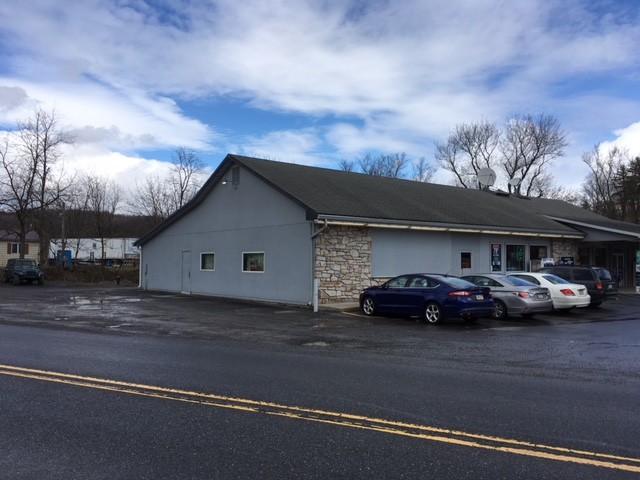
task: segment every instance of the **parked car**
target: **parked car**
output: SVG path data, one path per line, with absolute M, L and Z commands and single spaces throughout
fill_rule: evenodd
M 597 271 L 599 278 L 603 283 L 605 294 L 606 300 L 617 298 L 618 292 L 618 278 L 613 278 L 609 270 L 601 267 L 594 266 L 593 268 Z
M 490 288 L 494 302 L 493 318 L 501 320 L 510 315 L 521 315 L 528 318 L 536 313 L 553 311 L 553 302 L 548 288 L 534 285 L 527 281 L 514 277 L 510 277 L 504 274 L 489 273 L 464 276 L 460 277 L 477 285 Z
M 477 318 L 492 316 L 494 304 L 489 287 L 480 287 L 458 277 L 436 274 L 408 274 L 393 278 L 382 285 L 367 288 L 360 295 L 360 306 L 364 313 L 369 316 L 380 313 L 415 316 L 425 319 L 429 323 L 436 324 L 450 318 L 461 318 L 469 322 L 474 322 Z
M 586 286 L 588 292 L 591 297 L 591 306 L 600 306 L 605 300 L 617 297 L 617 287 L 615 293 L 612 286 L 608 292 L 605 288 L 605 283 L 600 279 L 599 270 L 594 267 L 584 266 L 555 265 L 557 266 L 545 267 L 538 271 L 542 273 L 550 273 L 560 277 L 570 282 Z
M 537 272 L 516 272 L 506 274 L 510 277 L 513 277 L 528 281 L 532 284 L 545 287 L 549 289 L 555 310 L 567 310 L 578 307 L 579 308 L 586 307 L 591 303 L 591 298 L 587 290 L 586 286 L 577 284 L 571 283 L 564 279 L 553 274 Z
M 17 259 L 13 258 L 8 260 L 4 272 L 4 282 L 11 282 L 15 285 L 26 282 L 31 283 L 36 282 L 40 285 L 42 285 L 44 281 L 44 275 L 34 260 L 30 259 Z

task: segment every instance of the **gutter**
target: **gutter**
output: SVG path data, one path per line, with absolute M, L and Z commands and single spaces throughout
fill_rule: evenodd
M 474 233 L 496 235 L 506 235 L 553 238 L 582 239 L 586 236 L 580 233 L 568 233 L 557 231 L 539 231 L 508 229 L 503 230 L 495 227 L 478 225 L 440 224 L 431 224 L 423 222 L 414 222 L 390 221 L 382 219 L 337 216 L 333 215 L 318 215 L 317 219 L 314 223 L 319 224 L 321 220 L 323 227 L 317 232 L 313 234 L 312 238 L 322 231 L 330 225 L 406 230 L 463 233 Z

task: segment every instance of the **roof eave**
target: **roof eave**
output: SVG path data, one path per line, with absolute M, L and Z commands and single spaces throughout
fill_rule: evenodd
M 545 217 L 558 222 L 566 223 L 572 225 L 603 231 L 616 234 L 628 236 L 640 239 L 640 233 L 636 232 L 631 232 L 626 230 L 622 230 L 614 228 L 597 225 L 592 223 L 584 222 L 577 221 L 564 218 L 547 215 L 544 215 Z
M 404 230 L 427 231 L 435 231 L 459 233 L 474 233 L 502 235 L 578 239 L 584 238 L 585 234 L 578 232 L 568 232 L 560 230 L 542 230 L 511 228 L 504 228 L 487 225 L 474 225 L 447 223 L 431 222 L 407 221 L 374 218 L 352 217 L 336 215 L 318 214 L 316 221 L 332 225 L 365 227 L 372 228 L 380 228 Z

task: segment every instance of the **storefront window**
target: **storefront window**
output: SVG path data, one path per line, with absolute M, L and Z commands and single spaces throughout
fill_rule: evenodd
M 506 245 L 506 251 L 507 271 L 525 271 L 525 245 Z
M 530 260 L 542 260 L 543 258 L 547 258 L 549 257 L 548 253 L 547 246 L 530 246 Z
M 471 252 L 461 252 L 461 269 L 469 269 L 472 267 L 471 264 Z
M 502 269 L 502 244 L 498 243 L 491 243 L 491 268 L 492 272 L 500 272 Z

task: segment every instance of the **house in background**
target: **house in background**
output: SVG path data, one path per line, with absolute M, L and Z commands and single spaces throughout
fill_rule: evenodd
M 98 263 L 103 262 L 121 262 L 125 260 L 134 260 L 139 258 L 140 253 L 140 249 L 134 245 L 138 238 L 109 238 L 104 240 L 104 258 L 101 240 L 98 238 L 66 238 L 64 241 L 64 249 L 67 253 L 65 259 L 65 263 L 78 262 Z M 61 254 L 63 247 L 63 243 L 61 239 L 54 239 L 50 241 L 49 256 L 50 259 L 60 259 Z
M 20 258 L 20 237 L 14 232 L 0 230 L 0 266 L 4 267 L 10 258 Z M 39 238 L 35 231 L 31 231 L 26 233 L 26 241 L 24 249 L 24 258 L 33 259 L 38 263 L 39 257 Z
M 468 189 L 339 171 L 232 155 L 228 155 L 191 202 L 135 242 L 141 249 L 140 286 L 145 289 L 307 305 L 356 300 L 361 289 L 404 272 L 433 272 L 457 275 L 491 271 L 496 272 L 535 270 L 544 262 L 585 264 L 597 263 L 620 273 L 623 285 L 634 285 L 635 251 L 639 249 L 640 226 L 608 219 L 562 201 L 525 198 L 494 191 Z

